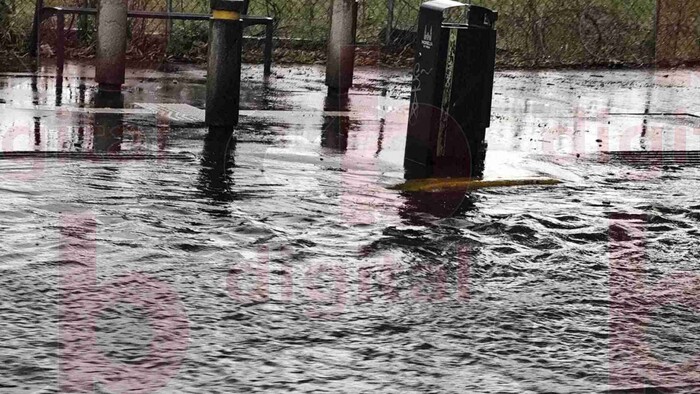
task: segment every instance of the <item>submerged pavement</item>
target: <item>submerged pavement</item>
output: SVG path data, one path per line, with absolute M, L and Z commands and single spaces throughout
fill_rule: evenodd
M 559 161 L 593 158 L 599 160 L 618 157 L 620 152 L 632 152 L 625 157 L 644 161 L 648 151 L 665 151 L 667 160 L 675 161 L 674 152 L 700 151 L 700 105 L 696 99 L 700 86 L 697 70 L 663 71 L 593 71 L 499 72 L 496 77 L 491 126 L 487 135 L 489 146 L 485 178 L 521 177 L 539 173 L 566 179 L 567 174 L 549 173 L 535 158 Z M 0 107 L 3 112 L 0 128 L 4 152 L 85 152 L 95 148 L 90 145 L 103 114 L 119 115 L 127 129 L 138 134 L 138 146 L 130 147 L 128 134 L 118 150 L 125 153 L 132 149 L 153 154 L 176 151 L 179 143 L 168 132 L 169 128 L 186 128 L 202 133 L 205 70 L 184 66 L 177 72 L 166 73 L 149 70 L 130 70 L 122 102 L 116 103 L 118 109 L 104 108 L 115 104 L 97 99 L 92 68 L 75 64 L 67 66 L 66 77 L 57 82 L 49 67 L 37 75 L 5 74 L 0 79 Z M 273 76 L 265 80 L 257 67 L 247 67 L 243 73 L 241 123 L 238 140 L 270 144 L 267 155 L 296 155 L 300 161 L 309 155 L 320 156 L 325 149 L 375 156 L 367 161 L 390 168 L 392 177 L 401 172 L 411 75 L 402 70 L 359 69 L 350 99 L 342 103 L 326 97 L 321 67 L 277 67 Z
M 696 71 L 501 71 L 496 77 L 485 179 L 495 180 L 538 176 L 563 180 L 561 185 L 487 189 L 458 193 L 404 193 L 388 188 L 403 181 L 402 164 L 411 76 L 406 70 L 358 68 L 355 88 L 345 104 L 326 98 L 321 67 L 275 67 L 272 77 L 264 80 L 261 67 L 244 67 L 241 122 L 234 141 L 209 135 L 201 123 L 205 89 L 204 70 L 188 66 L 172 73 L 130 69 L 123 98 L 116 101 L 98 96 L 90 67 L 70 63 L 58 84 L 49 67 L 36 74 L 0 73 L 0 227 L 4 233 L 0 253 L 0 361 L 7 366 L 0 374 L 0 388 L 28 392 L 70 391 L 95 381 L 104 391 L 179 392 L 285 391 L 382 392 L 586 392 L 612 389 L 690 387 L 700 383 L 693 361 L 700 350 L 695 303 L 700 215 L 700 73 Z

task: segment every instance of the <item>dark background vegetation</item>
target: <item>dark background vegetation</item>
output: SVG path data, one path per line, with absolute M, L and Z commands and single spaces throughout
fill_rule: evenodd
M 499 11 L 497 63 L 501 67 L 633 66 L 695 64 L 700 62 L 700 0 L 475 0 L 475 4 L 483 5 Z M 275 17 L 275 62 L 320 63 L 325 61 L 324 49 L 330 25 L 329 11 L 332 0 L 250 0 L 250 14 Z M 360 0 L 358 23 L 358 64 L 407 65 L 413 57 L 412 48 L 420 0 Z M 152 62 L 181 61 L 201 62 L 205 60 L 208 23 L 201 21 L 173 21 L 130 19 L 128 55 L 133 60 Z M 0 0 L 0 43 L 6 59 L 27 59 L 27 44 L 35 7 L 34 0 Z M 71 16 L 67 18 L 69 58 L 91 58 L 94 54 L 94 18 Z M 129 9 L 202 13 L 209 12 L 209 0 L 129 0 Z M 263 30 L 260 26 L 246 30 L 246 61 L 260 61 Z M 43 39 L 41 49 L 42 56 L 53 56 L 55 20 L 45 20 L 41 26 Z M 94 6 L 95 0 L 46 0 L 46 5 Z

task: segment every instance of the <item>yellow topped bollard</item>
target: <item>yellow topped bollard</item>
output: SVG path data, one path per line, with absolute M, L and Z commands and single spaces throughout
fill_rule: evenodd
M 210 25 L 208 57 L 207 88 L 205 116 L 205 122 L 210 130 L 219 130 L 231 132 L 238 123 L 239 113 L 241 62 L 242 38 L 242 22 L 240 16 L 245 1 L 237 0 L 211 0 L 212 15 Z

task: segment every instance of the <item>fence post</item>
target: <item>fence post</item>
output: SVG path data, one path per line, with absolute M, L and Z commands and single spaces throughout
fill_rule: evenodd
M 64 66 L 65 60 L 65 14 L 61 12 L 57 14 L 57 23 L 56 32 L 57 36 L 56 41 L 56 45 L 57 49 L 56 54 L 57 76 L 60 79 L 63 75 Z M 62 82 L 58 81 L 57 80 L 57 84 Z
M 171 18 L 168 18 L 166 24 L 166 49 L 169 44 L 171 39 L 172 29 L 173 23 Z M 173 12 L 173 7 L 172 0 L 167 0 L 167 13 L 170 14 Z
M 86 40 L 88 32 L 88 20 L 87 15 L 80 15 L 78 21 L 78 32 L 80 41 L 84 42 Z M 83 0 L 82 8 L 89 8 L 90 4 L 89 5 L 89 0 Z
M 542 52 L 541 47 L 541 40 L 540 31 L 538 25 L 539 16 L 537 12 L 537 8 L 536 4 L 534 0 L 528 0 L 526 6 L 530 31 L 532 37 L 532 41 L 534 52 L 534 57 L 532 65 L 535 66 L 539 65 Z
M 35 5 L 35 10 L 29 46 L 30 55 L 34 57 L 39 58 L 40 34 L 40 27 L 42 19 L 43 0 L 36 0 Z M 37 66 L 39 64 L 37 60 Z
M 264 75 L 267 76 L 271 74 L 272 55 L 273 39 L 273 29 L 274 27 L 272 23 L 268 23 L 266 26 L 266 33 L 264 53 Z
M 658 50 L 659 28 L 660 4 L 660 0 L 655 0 L 654 22 L 653 29 L 654 29 L 653 34 L 654 39 L 653 54 L 653 59 L 654 65 L 658 65 L 658 61 L 657 58 L 658 54 Z
M 391 43 L 391 33 L 393 28 L 394 6 L 394 0 L 387 0 L 387 25 L 385 35 L 385 46 L 389 46 Z

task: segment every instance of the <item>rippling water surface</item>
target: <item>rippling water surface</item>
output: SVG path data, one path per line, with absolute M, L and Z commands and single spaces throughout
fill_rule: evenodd
M 11 393 L 89 389 L 92 379 L 102 391 L 221 392 L 253 391 L 522 392 L 590 392 L 646 386 L 692 385 L 700 383 L 692 359 L 700 352 L 697 307 L 700 168 L 691 153 L 700 145 L 697 119 L 691 116 L 613 115 L 610 113 L 698 112 L 698 74 L 691 71 L 666 76 L 642 72 L 500 73 L 497 78 L 487 177 L 545 175 L 564 179 L 562 186 L 485 189 L 465 194 L 402 194 L 385 187 L 400 182 L 409 78 L 404 71 L 361 70 L 348 117 L 320 112 L 325 100 L 320 69 L 279 69 L 271 81 L 262 84 L 258 68 L 244 72 L 244 114 L 235 141 L 208 135 L 204 129 L 171 123 L 149 113 L 107 114 L 29 109 L 35 106 L 92 107 L 97 97 L 91 80 L 68 77 L 57 92 L 52 77 L 6 76 L 0 78 L 0 129 L 6 154 L 0 161 L 0 318 L 0 388 Z M 132 74 L 123 106 L 155 101 L 203 106 L 202 71 L 191 70 L 177 74 Z M 677 154 L 663 163 L 635 160 L 655 145 Z M 638 152 L 607 155 L 602 150 Z M 667 147 L 681 136 L 684 145 Z

